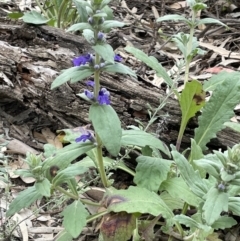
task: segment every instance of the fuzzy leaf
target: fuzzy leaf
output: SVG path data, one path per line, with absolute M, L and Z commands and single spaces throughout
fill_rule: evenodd
M 109 152 L 111 155 L 116 156 L 118 155 L 121 147 L 121 142 L 122 134 L 121 123 L 114 109 L 109 105 L 103 105 L 93 104 L 92 106 L 91 104 L 89 115 L 93 125 L 95 131 L 99 136 L 103 144 Z
M 183 155 L 176 151 L 171 151 L 172 155 L 175 161 L 183 179 L 189 187 L 194 194 L 201 198 L 207 193 L 208 189 L 200 176 L 199 172 L 195 171 L 194 170 L 192 166 L 190 165 L 188 161 Z
M 80 30 L 89 29 L 93 30 L 92 26 L 88 23 L 87 23 L 81 22 L 83 23 L 78 23 L 74 24 L 69 28 L 68 28 L 67 32 L 72 31 L 76 31 Z
M 148 133 L 141 130 L 123 130 L 121 143 L 122 143 L 123 146 L 135 145 L 136 146 L 143 147 L 148 146 L 156 148 L 160 150 L 166 154 L 166 155 L 170 156 L 170 153 L 167 146 L 160 140 L 151 134 Z
M 29 12 L 26 12 L 22 18 L 24 22 L 28 23 L 33 24 L 39 25 L 47 23 L 47 22 L 51 20 L 50 19 L 46 19 L 42 14 L 34 10 L 33 10 Z
M 222 211 L 228 211 L 228 194 L 224 192 L 218 190 L 217 188 L 213 187 L 208 191 L 208 192 L 206 196 L 206 200 L 203 206 L 203 216 L 206 221 L 206 222 L 208 225 L 212 225 L 214 222 L 220 218 L 220 215 Z
M 72 67 L 64 71 L 55 79 L 51 85 L 51 89 L 58 87 L 63 84 L 70 80 L 71 80 L 71 83 L 75 83 L 76 82 L 85 79 L 85 78 L 90 76 L 93 74 L 93 70 L 91 69 L 87 66 L 81 66 L 77 67 Z
M 157 192 L 162 182 L 167 179 L 168 172 L 170 171 L 170 167 L 172 162 L 168 160 L 157 158 L 146 156 L 140 156 L 135 160 L 137 161 L 136 174 L 134 178 L 134 182 L 140 187 L 143 187 L 151 191 Z
M 229 204 L 228 202 L 229 207 L 229 211 L 233 212 L 234 215 L 240 216 L 240 204 L 239 206 L 240 201 L 240 197 L 229 197 Z
M 111 73 L 116 73 L 127 74 L 132 76 L 136 78 L 137 78 L 137 77 L 134 71 L 128 67 L 120 63 L 115 63 L 113 64 L 107 65 L 103 68 L 103 72 L 104 71 Z
M 170 209 L 162 200 L 157 194 L 146 189 L 133 186 L 131 186 L 126 190 L 114 190 L 111 194 L 106 196 L 107 200 L 106 203 L 109 203 L 108 210 L 109 212 L 114 211 L 112 212 L 117 212 L 138 213 L 148 213 L 154 216 L 157 216 L 161 214 L 164 218 L 168 219 L 172 219 L 174 215 Z
M 218 229 L 223 229 L 230 228 L 238 223 L 236 221 L 234 218 L 227 216 L 220 216 L 220 218 L 211 225 L 213 229 L 217 230 Z
M 210 18 L 205 18 L 203 19 L 202 19 L 198 21 L 197 20 L 197 25 L 206 24 L 217 24 L 221 25 L 225 27 L 227 27 L 227 25 L 226 25 L 220 21 L 216 19 Z
M 167 190 L 167 191 L 172 197 L 174 199 L 176 198 L 181 199 L 190 205 L 195 206 L 193 207 L 198 207 L 198 206 L 202 200 L 201 198 L 196 196 L 189 188 L 182 178 L 180 177 L 173 177 L 175 178 L 171 178 L 163 182 L 160 188 L 160 190 Z
M 101 27 L 103 30 L 107 30 L 111 28 L 122 27 L 126 24 L 125 23 L 114 20 L 105 20 L 103 24 L 102 23 Z
M 52 155 L 54 156 L 49 158 L 43 163 L 43 170 L 45 170 L 55 165 L 62 169 L 66 168 L 72 161 L 81 155 L 87 152 L 96 146 L 93 145 L 95 144 L 89 143 L 73 143 L 68 145 L 63 148 L 56 151 L 56 154 Z
M 207 102 L 202 111 L 202 115 L 199 118 L 199 127 L 195 131 L 195 136 L 194 138 L 197 144 L 204 150 L 206 149 L 206 145 L 212 138 L 216 137 L 217 132 L 224 128 L 224 123 L 230 119 L 234 114 L 233 110 L 235 106 L 239 103 L 240 95 L 240 83 L 239 78 L 237 81 L 233 81 L 227 77 L 223 82 L 213 93 L 212 97 L 210 98 L 209 102 Z
M 74 201 L 73 203 L 66 207 L 62 213 L 64 217 L 63 221 L 63 225 L 69 234 L 70 234 L 75 238 L 77 238 L 81 232 L 83 228 L 86 224 L 86 220 L 89 214 L 82 203 L 78 200 L 79 201 Z
M 23 191 L 13 200 L 9 206 L 9 209 L 8 209 L 6 214 L 7 216 L 8 217 L 16 213 L 22 209 L 22 208 L 26 208 L 32 204 L 32 203 L 41 198 L 42 198 L 42 195 L 38 192 L 34 186 L 32 187 L 30 187 Z
M 58 172 L 56 176 L 53 178 L 52 182 L 54 186 L 57 186 L 73 178 L 77 175 L 83 174 L 89 170 L 87 167 L 81 166 L 77 166 L 73 164 L 66 168 Z
M 35 185 L 36 190 L 43 196 L 48 197 L 52 196 L 51 195 L 51 184 L 47 178 L 44 179 L 44 180 L 40 182 L 36 182 Z
M 174 14 L 169 14 L 171 15 L 166 15 L 157 19 L 156 21 L 158 22 L 165 21 L 181 21 L 188 22 L 188 20 L 184 17 L 182 15 Z
M 169 76 L 165 69 L 162 66 L 155 57 L 146 55 L 144 52 L 136 48 L 127 46 L 125 49 L 126 51 L 134 55 L 135 57 L 143 62 L 154 70 L 156 71 L 157 76 L 162 77 L 169 86 L 171 86 L 173 85 L 173 81 L 172 80 Z
M 103 44 L 99 44 L 91 47 L 95 50 L 93 51 L 95 51 L 105 60 L 111 63 L 114 63 L 114 56 L 115 54 L 111 46 L 111 45 L 105 43 Z

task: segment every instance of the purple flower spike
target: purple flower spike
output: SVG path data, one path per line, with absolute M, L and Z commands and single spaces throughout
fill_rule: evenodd
M 88 63 L 92 62 L 93 58 L 94 57 L 90 54 L 86 54 L 88 55 L 83 55 L 75 58 L 73 59 L 73 63 L 75 67 L 77 66 L 86 65 L 84 64 Z
M 83 134 L 79 137 L 74 140 L 77 142 L 77 143 L 82 141 L 83 142 L 87 142 L 85 141 L 90 140 L 90 142 L 93 138 L 90 132 L 86 131 L 88 132 L 85 134 Z
M 116 54 L 114 57 L 114 61 L 119 62 L 123 61 L 122 60 L 122 57 L 120 55 Z
M 94 87 L 95 84 L 94 81 L 90 80 L 89 79 L 86 83 L 87 87 L 88 86 Z
M 89 99 L 93 99 L 94 97 L 94 96 L 93 92 L 89 91 L 90 90 L 85 90 L 84 93 Z
M 110 105 L 110 101 L 109 99 L 110 95 L 109 90 L 108 92 L 105 88 L 101 88 L 101 91 L 100 89 L 99 94 L 97 100 L 100 105 L 105 105 L 103 104 Z

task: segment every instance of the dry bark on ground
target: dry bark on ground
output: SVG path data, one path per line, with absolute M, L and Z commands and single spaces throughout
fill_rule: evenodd
M 1 52 L 0 59 L 1 63 L 0 68 L 0 121 L 1 128 L 6 127 L 10 129 L 9 135 L 23 141 L 33 147 L 41 149 L 43 145 L 38 142 L 34 142 L 33 130 L 40 130 L 45 127 L 49 127 L 53 130 L 65 128 L 72 128 L 88 123 L 88 109 L 89 105 L 84 101 L 76 96 L 76 94 L 82 92 L 85 87 L 84 83 L 70 84 L 68 83 L 55 90 L 51 91 L 50 86 L 53 80 L 61 70 L 72 66 L 71 59 L 75 56 L 88 51 L 90 49 L 87 43 L 79 36 L 67 33 L 59 29 L 43 26 L 38 27 L 27 25 L 6 25 L 0 26 L 0 46 Z M 111 97 L 112 104 L 119 115 L 122 122 L 123 127 L 130 125 L 137 125 L 135 118 L 139 119 L 146 124 L 149 118 L 147 112 L 147 103 L 154 107 L 159 106 L 159 100 L 164 98 L 165 92 L 159 88 L 150 85 L 140 80 L 136 80 L 128 76 L 118 75 L 110 75 L 104 74 L 101 80 L 102 85 L 106 87 L 111 93 Z M 164 108 L 160 111 L 159 115 L 169 114 L 164 124 L 160 117 L 152 126 L 148 131 L 160 134 L 160 139 L 167 144 L 175 144 L 179 128 L 181 115 L 178 103 L 175 99 L 170 98 Z M 225 129 L 219 133 L 217 138 L 211 141 L 211 145 L 214 149 L 233 145 L 240 142 L 240 134 L 229 129 Z M 189 146 L 190 139 L 193 135 L 193 127 L 197 126 L 192 120 L 184 135 L 182 148 Z

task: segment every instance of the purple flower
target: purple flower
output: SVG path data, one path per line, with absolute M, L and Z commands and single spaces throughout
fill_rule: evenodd
M 100 89 L 98 97 L 97 99 L 100 105 L 105 105 L 103 104 L 110 105 L 110 101 L 109 99 L 110 95 L 109 90 L 108 92 L 105 88 L 101 88 L 101 91 Z
M 87 87 L 88 86 L 94 87 L 95 84 L 94 81 L 90 80 L 89 79 L 86 83 Z
M 78 66 L 85 65 L 87 63 L 88 63 L 92 62 L 93 58 L 94 57 L 90 54 L 86 54 L 88 55 L 84 55 L 74 58 L 73 61 L 74 66 Z
M 101 40 L 104 38 L 104 33 L 100 32 L 98 32 L 98 39 Z
M 77 143 L 82 141 L 83 142 L 87 142 L 85 141 L 90 140 L 91 141 L 93 137 L 92 136 L 90 132 L 87 132 L 87 134 L 83 134 L 79 137 L 74 140 L 77 142 Z
M 94 93 L 88 90 L 84 90 L 84 93 L 89 99 L 93 99 L 94 97 Z
M 116 54 L 114 57 L 114 61 L 119 62 L 123 61 L 122 60 L 122 57 L 120 55 Z

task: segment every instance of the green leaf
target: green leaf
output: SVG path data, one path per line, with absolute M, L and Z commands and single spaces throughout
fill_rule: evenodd
M 66 70 L 62 73 L 55 79 L 51 85 L 51 89 L 58 87 L 63 84 L 70 80 L 71 80 L 71 83 L 75 83 L 76 82 L 84 79 L 92 75 L 93 74 L 93 70 L 88 66 L 80 66 L 78 67 L 72 67 Z
M 180 97 L 180 104 L 182 115 L 181 124 L 179 133 L 179 137 L 182 137 L 178 140 L 178 144 L 180 147 L 181 140 L 186 127 L 188 122 L 190 118 L 194 117 L 197 112 L 204 106 L 205 102 L 205 94 L 203 90 L 202 89 L 202 84 L 197 81 L 198 80 L 193 80 L 193 81 L 186 83 L 186 85 Z
M 89 7 L 91 6 L 87 3 L 89 2 L 78 0 L 73 0 L 73 2 L 77 9 L 78 14 L 80 18 L 80 22 L 82 23 L 87 22 L 88 18 L 88 14 L 86 10 L 87 5 Z
M 200 206 L 199 205 L 202 201 L 201 197 L 197 197 L 190 189 L 181 177 L 173 177 L 175 178 L 170 178 L 162 183 L 161 187 L 160 188 L 161 191 L 165 190 L 171 195 L 173 199 L 181 199 L 190 205 L 196 207 Z
M 235 215 L 240 216 L 240 197 L 229 197 L 228 207 L 229 211 L 230 211 Z
M 125 23 L 114 20 L 106 20 L 102 23 L 104 24 L 101 24 L 101 29 L 103 30 L 107 30 L 111 28 L 122 27 L 126 24 Z
M 72 236 L 65 230 L 61 230 L 63 231 L 60 231 L 56 237 L 57 238 L 53 240 L 55 241 L 72 241 Z
M 160 150 L 167 155 L 170 156 L 170 153 L 168 148 L 162 141 L 150 134 L 141 130 L 123 130 L 121 144 L 124 146 L 130 146 L 128 145 L 134 146 L 138 146 L 143 147 L 148 146 L 156 148 Z
M 216 86 L 220 85 L 227 79 L 231 82 L 237 82 L 240 78 L 240 73 L 236 71 L 237 72 L 231 72 L 231 73 L 224 71 L 216 75 L 214 75 L 208 80 L 204 82 L 203 87 L 204 91 L 213 91 L 218 87 Z
M 235 131 L 240 132 L 240 124 L 238 123 L 230 122 L 226 122 L 225 121 L 224 126 L 226 126 L 234 130 Z
M 177 215 L 174 217 L 174 221 L 175 220 L 181 224 L 183 224 L 187 227 L 190 227 L 191 229 L 195 228 L 199 228 L 197 229 L 202 228 L 200 227 L 204 225 L 200 224 L 193 219 L 185 215 L 181 214 L 182 215 Z
M 126 190 L 115 190 L 109 195 L 106 196 L 107 200 L 106 202 L 110 205 L 106 209 L 110 212 L 116 212 L 139 213 L 148 213 L 154 216 L 157 216 L 161 214 L 164 218 L 168 219 L 172 219 L 174 215 L 170 209 L 162 200 L 157 194 L 146 189 L 133 186 L 131 186 Z
M 236 221 L 234 218 L 227 216 L 220 216 L 220 218 L 211 225 L 213 229 L 217 230 L 218 229 L 223 229 L 230 228 L 238 223 Z
M 188 21 L 186 18 L 181 15 L 175 14 L 169 14 L 171 15 L 166 15 L 157 19 L 156 21 L 158 22 L 165 21 L 183 21 L 187 23 Z
M 67 181 L 72 178 L 73 178 L 77 175 L 83 174 L 89 170 L 89 168 L 81 166 L 75 165 L 74 164 L 58 172 L 56 176 L 53 178 L 52 182 L 54 186 L 57 186 Z
M 31 204 L 37 200 L 42 198 L 42 195 L 38 192 L 34 186 L 32 187 L 30 187 L 23 191 L 13 200 L 9 206 L 9 209 L 8 209 L 6 214 L 7 216 L 8 217 L 16 213 L 22 209 L 22 208 L 26 208 L 30 206 Z
M 195 194 L 199 197 L 201 198 L 207 193 L 208 189 L 206 185 L 203 181 L 198 171 L 194 171 L 193 167 L 191 166 L 187 160 L 183 155 L 176 151 L 173 151 L 171 152 L 175 162 L 176 163 L 179 170 L 183 179 L 192 191 Z
M 154 70 L 156 71 L 157 76 L 162 77 L 166 83 L 170 86 L 174 85 L 173 84 L 173 83 L 172 79 L 171 79 L 166 71 L 158 61 L 155 57 L 146 55 L 144 52 L 136 48 L 127 46 L 125 49 L 128 52 L 134 55 L 135 57 L 143 62 Z
M 227 25 L 226 25 L 220 21 L 216 19 L 210 18 L 206 18 L 202 19 L 198 21 L 197 22 L 197 26 L 201 25 L 202 24 L 217 24 L 221 25 L 225 27 L 227 27 Z
M 204 150 L 206 149 L 206 145 L 212 138 L 216 137 L 217 132 L 224 128 L 223 124 L 231 118 L 234 114 L 233 109 L 238 104 L 240 97 L 240 81 L 233 81 L 227 78 L 224 81 L 213 93 L 213 94 L 209 101 L 207 102 L 202 111 L 202 115 L 199 118 L 199 127 L 195 131 L 195 140 L 198 145 Z
M 111 0 L 102 0 L 99 8 L 100 9 L 104 8 L 107 4 L 111 2 Z
M 22 16 L 23 21 L 27 23 L 39 25 L 37 24 L 44 24 L 51 20 L 49 19 L 47 19 L 40 13 L 34 10 L 32 10 L 32 11 L 25 13 L 23 17 Z
M 127 74 L 132 76 L 136 78 L 137 78 L 137 77 L 134 71 L 128 67 L 120 63 L 113 63 L 115 64 L 110 64 L 105 66 L 102 70 L 110 73 L 116 73 Z
M 110 45 L 106 43 L 102 43 L 104 44 L 99 44 L 91 47 L 95 50 L 93 51 L 95 51 L 106 61 L 111 62 L 109 63 L 114 63 L 114 58 L 115 54 L 111 46 L 112 45 Z
M 157 158 L 145 156 L 140 156 L 135 160 L 137 161 L 136 174 L 134 178 L 134 182 L 140 187 L 143 187 L 151 191 L 157 192 L 162 182 L 167 179 L 168 173 L 170 169 L 172 162 L 168 160 Z
M 47 178 L 44 178 L 44 180 L 40 182 L 36 182 L 35 185 L 36 190 L 43 196 L 48 197 L 52 196 L 51 195 L 51 184 Z
M 68 28 L 67 32 L 72 31 L 76 31 L 80 30 L 89 29 L 93 30 L 92 26 L 88 23 L 82 22 L 83 23 L 78 23 L 74 24 L 69 28 Z
M 93 148 L 95 147 L 93 143 L 89 142 L 91 143 L 73 143 L 68 145 L 61 149 L 56 151 L 56 154 L 52 157 L 51 157 L 44 161 L 43 166 L 43 170 L 46 170 L 52 166 L 56 165 L 57 166 L 61 169 L 63 169 L 67 167 L 71 162 L 81 155 L 87 152 Z
M 7 16 L 12 19 L 17 19 L 21 18 L 24 14 L 21 12 L 10 12 L 12 13 L 8 13 Z
M 172 196 L 166 191 L 162 191 L 160 194 L 160 198 L 164 201 L 171 210 L 182 209 L 184 205 L 184 201 L 178 197 L 173 198 L 173 196 Z
M 110 105 L 104 105 L 94 104 L 90 106 L 89 116 L 93 124 L 94 129 L 97 134 L 100 138 L 103 144 L 104 145 L 111 155 L 116 156 L 118 155 L 121 147 L 121 140 L 122 134 L 121 123 L 116 112 L 115 111 Z
M 208 192 L 206 196 L 206 200 L 203 206 L 203 217 L 208 225 L 212 225 L 216 220 L 218 220 L 222 211 L 228 211 L 228 194 L 224 192 L 218 190 L 217 188 L 213 187 L 208 191 Z
M 63 225 L 64 227 L 67 231 L 69 233 L 75 238 L 77 238 L 85 226 L 87 222 L 86 221 L 89 214 L 82 203 L 78 200 L 76 201 L 73 202 L 73 203 L 66 207 L 62 213 L 64 217 L 63 221 Z
M 223 164 L 222 166 L 221 162 L 217 162 L 216 160 L 210 160 L 206 158 L 201 158 L 203 159 L 195 160 L 193 161 L 196 166 L 200 167 L 205 170 L 207 171 L 207 173 L 213 176 L 217 179 L 221 178 L 220 177 L 220 172 L 222 167 L 223 169 Z

